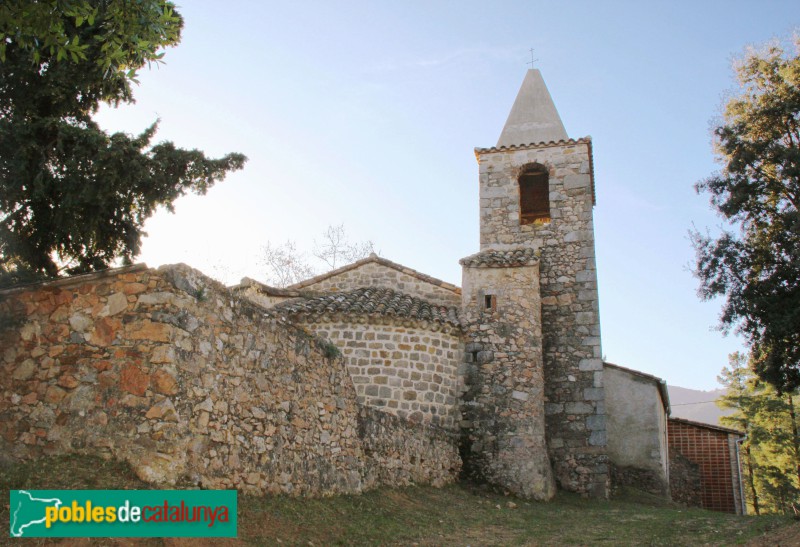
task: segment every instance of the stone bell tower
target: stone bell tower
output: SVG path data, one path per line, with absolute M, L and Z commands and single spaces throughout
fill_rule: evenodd
M 523 495 L 543 499 L 550 497 L 550 466 L 560 488 L 605 498 L 609 487 L 606 442 L 603 373 L 593 227 L 594 185 L 591 138 L 569 139 L 539 70 L 527 73 L 496 147 L 475 149 L 479 167 L 480 201 L 480 252 L 461 261 L 463 268 L 463 311 L 467 325 L 465 419 L 468 429 L 462 449 L 466 468 Z

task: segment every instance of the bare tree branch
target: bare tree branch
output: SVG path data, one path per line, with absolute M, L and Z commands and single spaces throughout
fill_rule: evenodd
M 262 265 L 266 268 L 266 283 L 282 288 L 314 276 L 316 270 L 308 263 L 306 255 L 298 251 L 295 242 L 288 240 L 284 244 L 276 246 L 268 242 L 263 249 Z

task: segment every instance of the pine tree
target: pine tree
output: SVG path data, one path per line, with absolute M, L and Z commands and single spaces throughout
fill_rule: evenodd
M 729 366 L 723 369 L 717 380 L 727 389 L 726 394 L 718 399 L 717 404 L 722 408 L 736 410 L 732 415 L 721 418 L 722 424 L 745 432 L 746 437 L 742 444 L 746 499 L 754 514 L 771 513 L 789 513 L 796 507 L 800 496 L 800 476 L 798 472 L 797 427 L 793 410 L 800 398 L 798 394 L 779 394 L 774 387 L 760 380 L 749 367 L 745 356 L 737 352 L 729 356 Z
M 699 293 L 705 299 L 725 296 L 721 323 L 726 328 L 737 328 L 749 341 L 752 364 L 760 377 L 780 389 L 790 391 L 800 387 L 800 36 L 795 43 L 795 53 L 787 52 L 777 44 L 749 54 L 736 66 L 741 91 L 727 102 L 722 121 L 714 130 L 716 155 L 723 165 L 723 170 L 698 183 L 695 189 L 708 195 L 712 206 L 730 227 L 715 239 L 695 231 L 693 237 L 697 256 L 695 272 L 701 283 Z

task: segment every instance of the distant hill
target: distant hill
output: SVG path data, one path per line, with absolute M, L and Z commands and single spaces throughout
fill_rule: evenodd
M 707 391 L 697 390 L 675 386 L 668 386 L 671 409 L 671 416 L 719 426 L 719 417 L 730 414 L 734 411 L 729 410 L 723 411 L 713 402 L 727 391 L 722 389 Z

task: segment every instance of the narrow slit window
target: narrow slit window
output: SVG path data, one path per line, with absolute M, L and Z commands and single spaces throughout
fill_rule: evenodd
M 495 310 L 496 308 L 496 296 L 494 295 L 485 295 L 484 298 L 484 308 L 487 310 Z
M 547 170 L 544 166 L 536 164 L 526 169 L 520 176 L 518 180 L 519 184 L 520 206 L 520 224 L 530 224 L 537 220 L 550 220 L 549 187 L 549 178 Z

